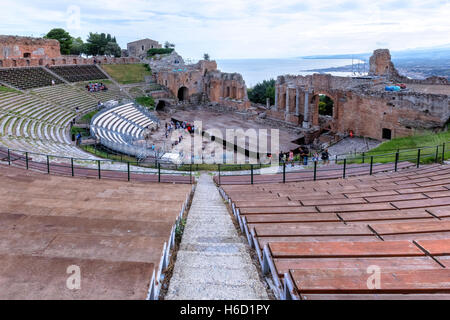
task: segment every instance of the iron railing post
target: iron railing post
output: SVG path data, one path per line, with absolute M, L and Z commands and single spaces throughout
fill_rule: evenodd
M 192 164 L 190 164 L 190 184 L 192 184 Z
M 398 150 L 396 153 L 395 160 L 395 172 L 397 172 L 398 168 L 399 154 Z
M 314 161 L 314 181 L 316 181 L 317 175 L 317 161 Z
M 287 182 L 286 181 L 286 164 L 287 163 L 283 162 L 283 183 Z
M 362 155 L 362 162 L 364 165 L 365 161 L 365 152 L 363 152 Z
M 348 159 L 344 158 L 343 172 L 343 176 L 344 180 L 346 176 L 346 166 L 347 160 Z
M 419 147 L 417 155 L 417 162 L 416 167 L 419 168 L 420 164 L 420 160 L 421 150 Z
M 26 159 L 26 169 L 28 170 L 29 169 L 29 165 L 28 152 L 25 153 Z
M 127 169 L 128 181 L 130 181 L 130 163 L 128 160 L 127 165 Z
M 437 144 L 436 148 L 435 161 L 435 163 L 438 163 L 439 153 L 439 147 Z
M 372 175 L 373 171 L 373 158 L 375 157 L 371 156 L 370 161 L 370 175 Z
M 253 173 L 253 164 L 249 165 L 251 166 L 251 182 L 252 186 L 254 182 L 253 178 L 254 180 Z
M 161 166 L 159 162 L 158 163 L 158 182 L 161 182 Z
M 10 150 L 8 147 L 8 165 L 11 165 L 11 159 Z
M 47 157 L 47 173 L 50 174 L 50 165 L 49 156 L 47 155 L 46 159 Z
M 442 165 L 444 163 L 445 159 L 445 143 L 444 141 L 442 148 Z
M 72 178 L 74 175 L 74 161 L 72 157 L 71 159 L 71 170 Z
M 101 179 L 101 167 L 100 160 L 97 160 L 98 168 L 98 179 Z

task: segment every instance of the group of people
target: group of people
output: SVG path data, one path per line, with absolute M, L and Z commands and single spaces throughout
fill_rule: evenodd
M 168 138 L 169 134 L 176 130 L 180 130 L 185 131 L 188 133 L 194 133 L 195 128 L 194 127 L 194 126 L 185 121 L 181 122 L 177 121 L 171 121 L 168 123 L 167 121 L 165 124 L 165 137 Z M 179 142 L 181 142 L 182 138 L 181 134 L 179 137 Z
M 102 83 L 88 83 L 85 87 L 88 92 L 93 92 L 106 91 L 109 89 Z
M 329 164 L 329 160 L 330 156 L 327 148 L 323 150 L 320 152 L 315 151 L 314 153 L 310 154 L 310 151 L 307 146 L 301 146 L 298 150 L 298 154 L 300 158 L 300 162 L 302 162 L 304 166 L 308 165 L 308 161 L 310 156 L 311 156 L 313 162 L 320 161 L 321 159 L 323 164 Z M 293 165 L 294 167 L 294 160 L 295 156 L 293 151 L 289 151 L 291 152 L 284 153 L 280 153 L 279 158 L 280 156 L 279 161 L 282 163 L 290 163 L 292 167 Z

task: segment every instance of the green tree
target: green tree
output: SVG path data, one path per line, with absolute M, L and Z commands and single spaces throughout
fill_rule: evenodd
M 208 53 L 206 53 L 203 55 L 203 59 L 207 61 L 211 60 L 210 59 L 210 57 Z
M 70 54 L 75 55 L 79 55 L 83 53 L 86 53 L 86 48 L 84 43 L 80 36 L 79 38 L 72 38 L 72 46 L 70 52 Z
M 71 53 L 72 43 L 72 38 L 68 32 L 61 28 L 55 28 L 51 30 L 50 30 L 44 38 L 49 39 L 54 39 L 59 41 L 60 45 L 60 50 L 61 54 L 66 55 L 67 55 Z
M 105 55 L 112 55 L 116 57 L 120 57 L 121 55 L 121 50 L 120 46 L 116 43 L 112 41 L 108 42 L 105 48 Z
M 256 84 L 254 87 L 248 90 L 248 96 L 249 100 L 255 103 L 264 104 L 266 104 L 266 98 L 270 98 L 270 103 L 273 104 L 275 99 L 275 81 L 276 80 L 273 79 L 269 80 L 265 80 L 261 83 Z
M 168 49 L 171 48 L 175 48 L 175 44 L 171 43 L 167 41 L 166 41 L 164 45 L 164 48 Z
M 333 114 L 333 100 L 329 97 L 325 95 L 320 95 L 319 98 L 319 106 L 318 104 L 319 110 L 319 114 L 322 115 L 332 116 Z
M 111 53 L 111 54 L 115 54 L 117 51 L 118 44 L 117 47 L 110 44 L 112 43 L 117 44 L 115 37 L 113 37 L 109 34 L 102 33 L 100 34 L 90 32 L 87 41 L 86 46 L 86 50 L 88 54 L 93 55 L 102 55 L 109 54 L 111 50 L 115 53 Z

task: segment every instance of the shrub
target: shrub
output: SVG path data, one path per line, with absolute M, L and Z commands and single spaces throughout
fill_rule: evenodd
M 169 54 L 173 52 L 175 50 L 172 48 L 153 48 L 148 50 L 147 53 L 148 56 L 151 57 L 157 54 Z
M 148 108 L 149 109 L 153 109 L 155 105 L 155 102 L 152 96 L 142 96 L 135 99 L 138 104 Z

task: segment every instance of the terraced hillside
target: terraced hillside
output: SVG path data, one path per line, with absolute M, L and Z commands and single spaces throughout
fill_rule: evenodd
M 119 89 L 110 84 L 110 90 L 93 94 L 83 90 L 78 87 L 65 84 L 39 88 L 23 93 L 4 91 L 0 91 L 0 144 L 13 149 L 41 153 L 83 158 L 92 158 L 92 156 L 76 148 L 69 138 L 68 131 L 70 123 L 76 115 L 75 108 L 79 107 L 79 113 L 84 113 L 95 108 L 99 100 L 104 102 L 118 96 Z

